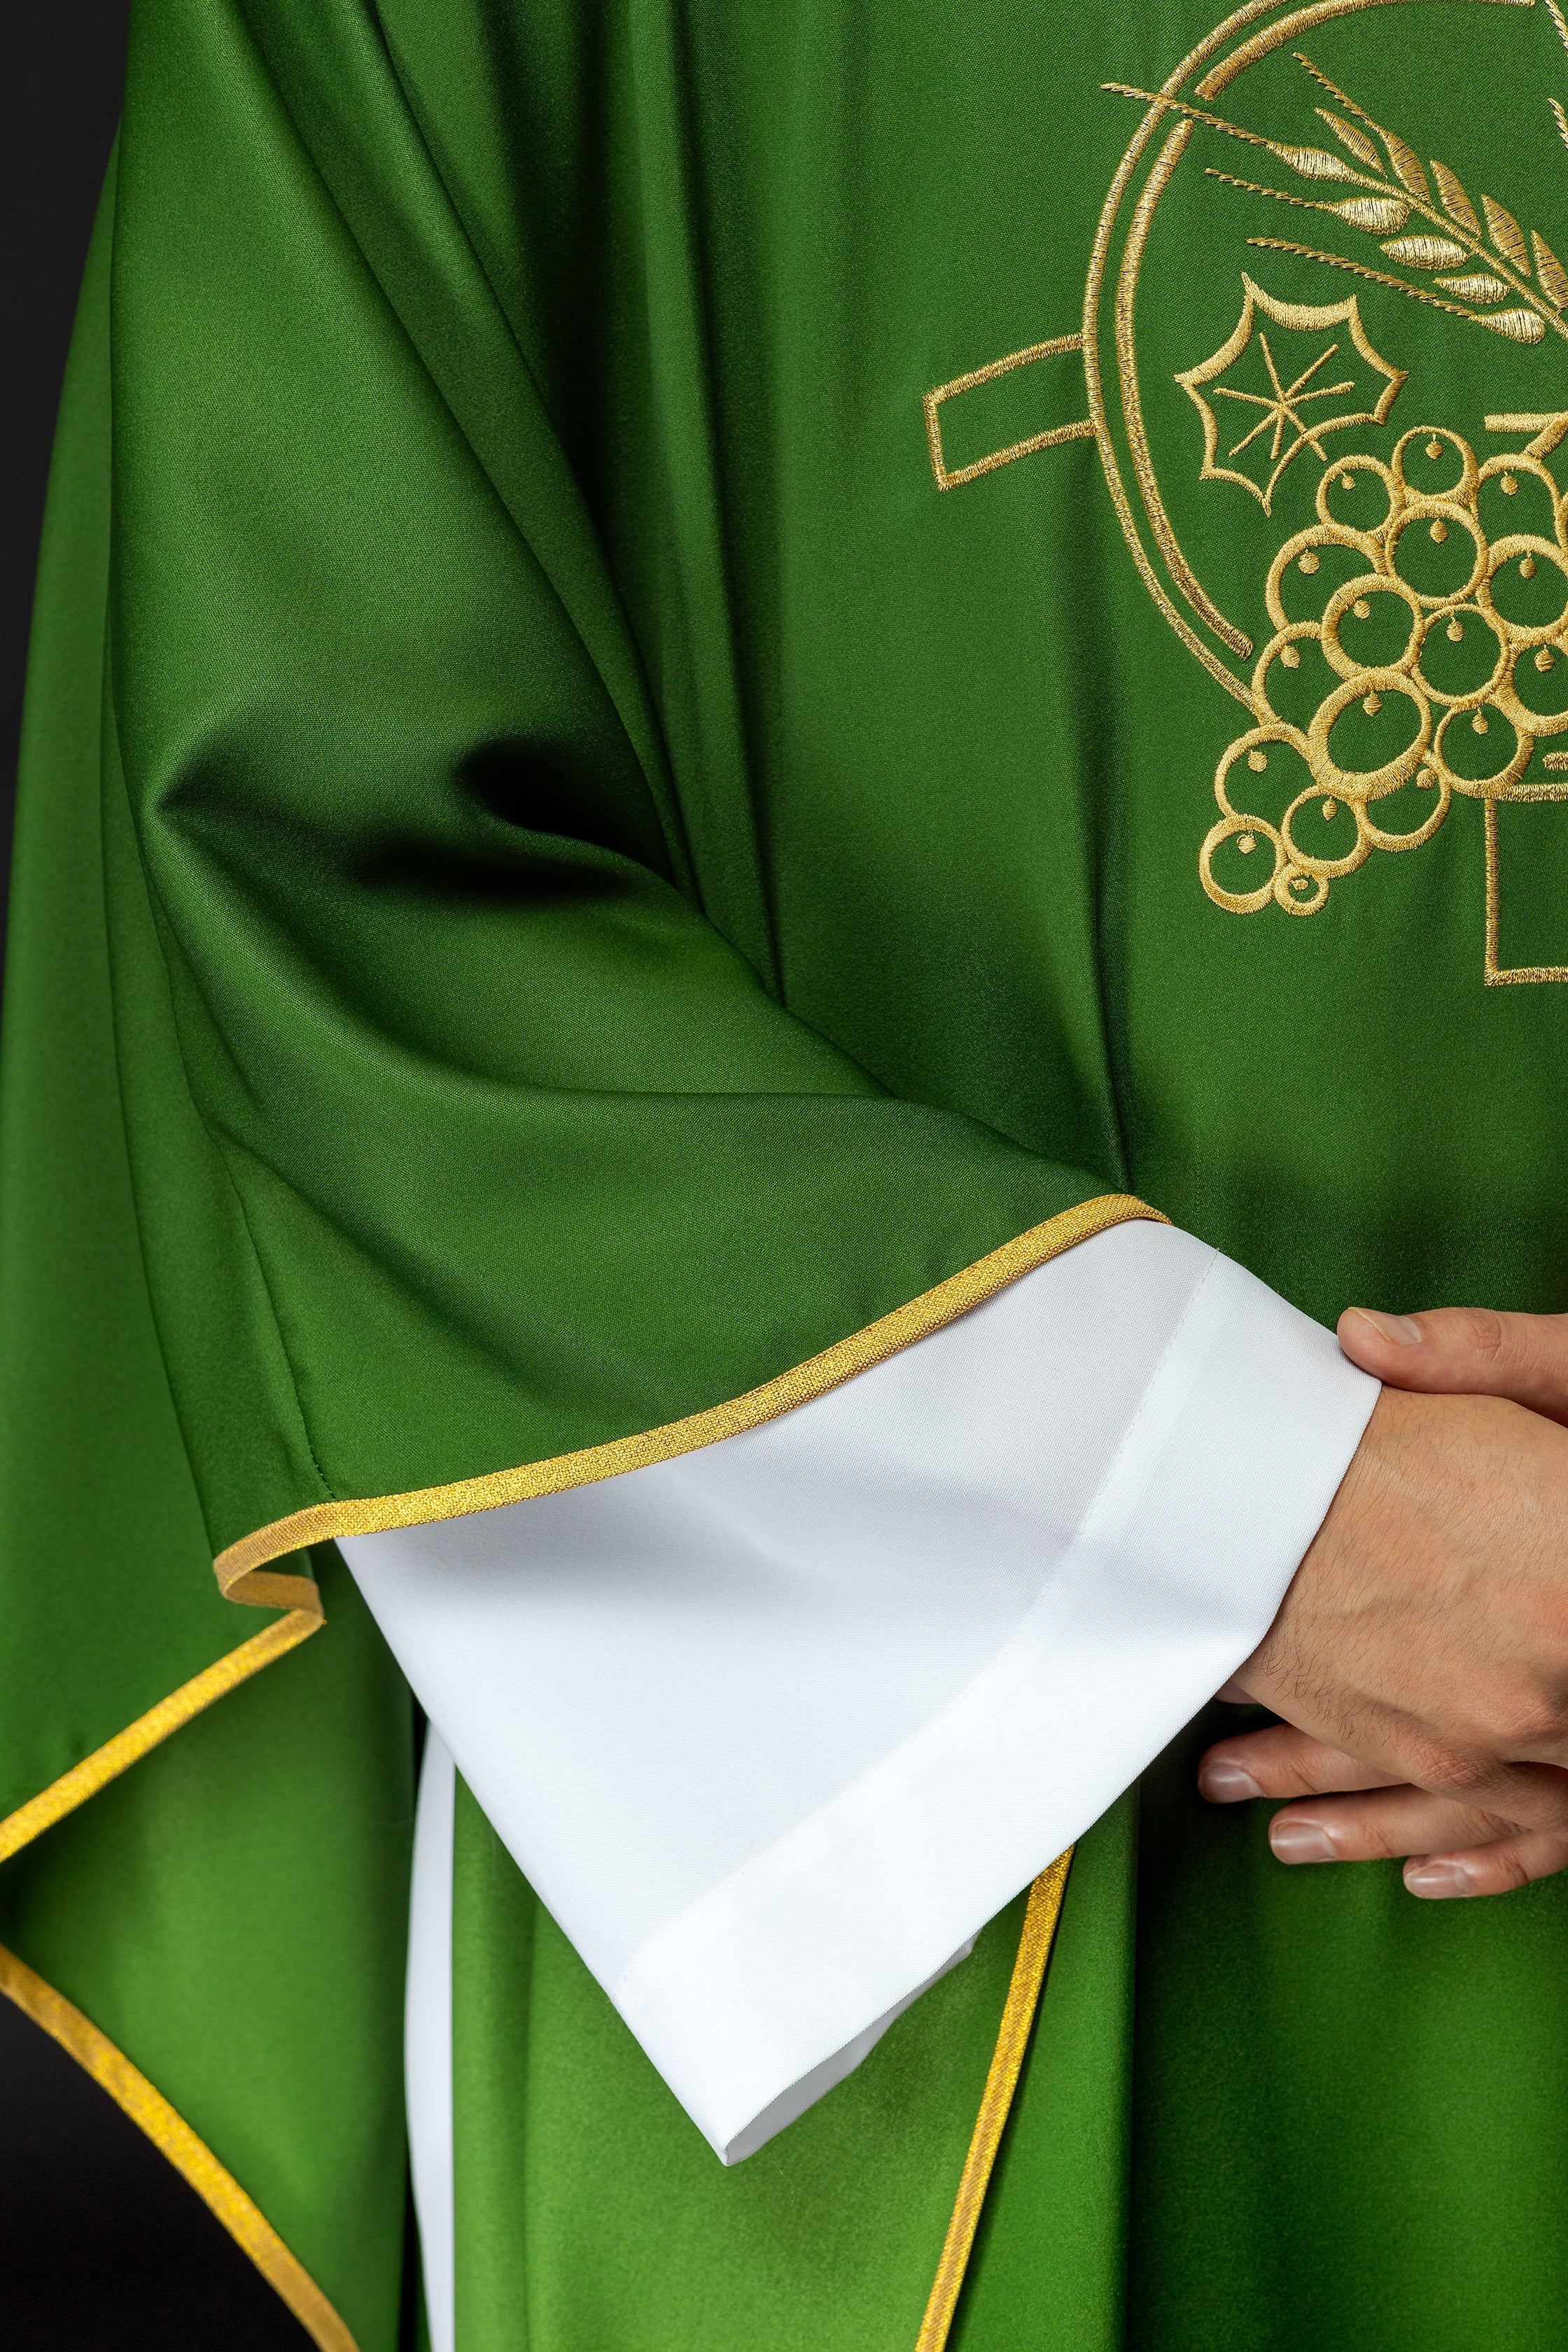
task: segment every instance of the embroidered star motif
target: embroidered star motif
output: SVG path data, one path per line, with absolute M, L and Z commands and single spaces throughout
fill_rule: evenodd
M 1229 479 L 1250 490 L 1268 514 L 1279 481 L 1304 447 L 1326 463 L 1325 437 L 1352 425 L 1383 425 L 1406 375 L 1378 356 L 1362 325 L 1356 297 L 1334 305 L 1302 305 L 1278 300 L 1243 274 L 1245 299 L 1239 322 L 1223 346 L 1208 359 L 1175 376 L 1200 412 L 1205 443 L 1200 479 Z M 1277 329 L 1317 338 L 1337 325 L 1347 329 L 1359 364 L 1354 373 L 1327 384 L 1315 381 L 1335 358 L 1345 367 L 1342 337 L 1321 348 L 1287 382 L 1274 346 L 1284 341 L 1259 324 L 1259 313 Z M 1212 400 L 1228 400 L 1243 412 L 1230 411 L 1226 422 L 1244 425 L 1247 409 L 1258 412 L 1255 422 L 1220 455 L 1222 443 L 1229 441 Z M 1255 344 L 1266 390 L 1220 381 L 1232 370 L 1247 362 Z M 1232 463 L 1250 450 L 1265 470 L 1261 478 Z M 1325 415 L 1322 404 L 1349 397 L 1350 406 Z M 1260 374 L 1255 359 L 1246 371 L 1257 384 Z

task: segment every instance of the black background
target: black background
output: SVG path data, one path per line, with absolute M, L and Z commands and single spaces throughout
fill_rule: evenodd
M 6 2000 L 0 1997 L 0 2341 L 8 2352 L 308 2352 L 309 2339 L 216 2221 L 140 2133 L 78 2067 Z M 0 841 L 8 852 L 28 618 L 52 429 L 79 277 L 120 104 L 128 0 L 0 0 Z
M 123 68 L 127 0 L 5 0 L 0 6 L 0 833 L 8 854 L 27 625 L 50 443 L 75 301 L 96 204 L 117 121 Z

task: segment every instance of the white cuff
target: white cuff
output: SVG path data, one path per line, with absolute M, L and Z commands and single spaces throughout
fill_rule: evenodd
M 1258 1643 L 1335 1491 L 1378 1393 L 1325 1332 L 1233 1263 L 1177 1231 L 1139 1221 L 1080 1244 L 960 1319 L 814 1402 L 756 1429 L 593 1486 L 340 1545 L 397 1658 L 496 1830 L 689 2114 L 723 2157 L 748 2154 L 859 2060 L 881 2029 L 1031 1877 L 1094 1821 Z

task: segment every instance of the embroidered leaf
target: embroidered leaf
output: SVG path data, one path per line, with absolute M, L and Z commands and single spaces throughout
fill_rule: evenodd
M 1204 423 L 1205 446 L 1202 478 L 1226 478 L 1252 493 L 1268 514 L 1280 478 L 1306 449 L 1322 461 L 1326 436 L 1355 427 L 1382 425 L 1405 380 L 1405 373 L 1378 356 L 1362 322 L 1356 296 L 1329 306 L 1302 306 L 1278 300 L 1244 272 L 1245 302 L 1238 324 L 1210 358 L 1177 374 L 1176 381 L 1194 402 Z
M 1443 206 L 1453 219 L 1478 237 L 1481 235 L 1481 226 L 1468 197 L 1456 174 L 1438 160 L 1433 158 L 1431 168 L 1437 185 Z
M 1464 247 L 1452 240 L 1425 234 L 1388 239 L 1381 248 L 1391 258 L 1406 265 L 1433 269 L 1453 266 L 1468 258 Z
M 1380 132 L 1394 171 L 1401 182 L 1414 196 L 1429 201 L 1430 192 L 1421 163 L 1412 149 L 1395 134 L 1380 127 Z
M 1436 283 L 1446 291 L 1472 301 L 1493 302 L 1506 299 L 1510 290 L 1504 281 L 1489 274 L 1477 272 L 1464 275 L 1438 278 Z
M 1382 163 L 1376 148 L 1362 131 L 1330 110 L 1319 107 L 1315 111 L 1331 128 L 1349 153 L 1366 168 L 1381 173 Z
M 1499 252 L 1528 275 L 1530 264 L 1523 236 L 1519 225 L 1510 213 L 1489 195 L 1483 194 L 1481 201 L 1491 241 Z
M 1362 196 L 1346 199 L 1327 208 L 1352 225 L 1376 235 L 1384 236 L 1403 228 L 1409 215 L 1409 204 L 1399 198 Z
M 1350 180 L 1355 176 L 1351 167 L 1341 158 L 1321 149 L 1270 143 L 1272 151 L 1303 176 L 1310 179 Z
M 1484 317 L 1480 322 L 1520 343 L 1533 344 L 1542 341 L 1546 331 L 1545 322 L 1536 311 L 1520 309 L 1515 309 Z
M 1561 309 L 1568 300 L 1568 278 L 1553 251 L 1537 233 L 1532 231 L 1531 239 L 1538 281 L 1554 305 Z

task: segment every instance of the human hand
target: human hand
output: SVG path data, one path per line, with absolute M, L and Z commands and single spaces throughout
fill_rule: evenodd
M 1338 1335 L 1342 1349 L 1350 1360 L 1387 1385 L 1419 1393 L 1499 1397 L 1562 1423 L 1568 1423 L 1568 1315 L 1532 1315 L 1469 1308 L 1439 1309 L 1411 1316 L 1394 1316 L 1359 1307 L 1348 1309 L 1339 1319 Z
M 1344 1352 L 1387 1384 L 1358 1454 L 1267 1639 L 1231 1686 L 1289 1718 L 1279 1726 L 1217 1743 L 1200 1764 L 1199 1788 L 1216 1803 L 1261 1795 L 1295 1800 L 1269 1824 L 1273 1850 L 1287 1862 L 1408 1856 L 1405 1885 L 1426 1897 L 1501 1892 L 1568 1865 L 1568 1441 L 1557 1423 L 1568 1422 L 1568 1318 L 1507 1316 L 1458 1308 L 1406 1318 L 1349 1311 L 1339 1326 Z

